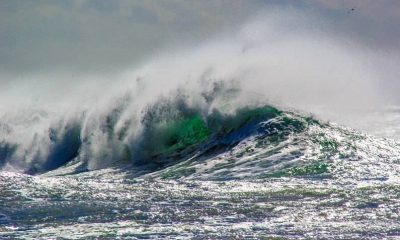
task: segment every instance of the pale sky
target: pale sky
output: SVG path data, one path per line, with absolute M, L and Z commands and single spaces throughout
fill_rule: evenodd
M 400 86 L 399 74 L 400 26 L 400 0 L 313 0 L 309 1 L 295 0 L 204 0 L 200 1 L 160 0 L 147 0 L 143 1 L 119 0 L 0 0 L 0 83 L 28 77 L 33 74 L 60 73 L 74 75 L 89 74 L 105 74 L 118 72 L 151 58 L 155 55 L 166 50 L 195 46 L 216 36 L 233 33 L 245 22 L 266 10 L 273 8 L 290 9 L 314 15 L 317 22 L 321 21 L 328 26 L 327 32 L 344 42 L 348 40 L 383 55 L 384 60 L 387 54 L 392 60 L 374 61 L 370 64 L 385 71 L 386 75 L 381 84 L 387 86 L 388 94 L 396 95 L 394 90 Z

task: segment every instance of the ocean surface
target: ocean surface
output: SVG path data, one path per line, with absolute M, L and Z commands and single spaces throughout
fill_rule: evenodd
M 172 104 L 158 103 L 148 108 L 141 118 L 142 133 L 135 143 L 123 140 L 129 135 L 129 126 L 116 127 L 123 114 L 122 107 L 108 111 L 96 126 L 97 130 L 89 131 L 82 119 L 63 122 L 55 127 L 49 127 L 28 144 L 14 141 L 9 137 L 0 142 L 0 239 L 398 239 L 400 234 L 400 144 L 396 139 L 361 132 L 303 114 L 282 110 L 268 105 L 237 108 L 228 115 L 216 110 L 205 116 L 179 101 Z M 12 136 L 23 123 L 13 125 L 2 122 L 2 136 Z M 48 116 L 38 112 L 37 118 Z M 104 146 L 98 143 L 105 140 Z

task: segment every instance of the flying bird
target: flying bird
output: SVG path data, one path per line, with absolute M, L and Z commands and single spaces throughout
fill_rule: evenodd
M 355 8 L 352 8 L 346 12 L 349 14 L 354 11 L 355 11 Z

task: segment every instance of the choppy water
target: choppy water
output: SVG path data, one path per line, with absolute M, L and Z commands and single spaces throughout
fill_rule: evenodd
M 184 139 L 162 149 L 153 149 L 159 155 L 150 162 L 133 165 L 123 162 L 98 170 L 82 172 L 82 162 L 74 161 L 41 175 L 31 175 L 6 171 L 0 171 L 0 239 L 7 239 L 227 239 L 399 239 L 400 232 L 400 144 L 394 140 L 374 137 L 331 124 L 322 123 L 313 119 L 288 112 L 269 111 L 258 111 L 242 122 L 218 135 L 202 135 L 206 128 L 198 127 L 196 118 L 178 123 L 179 129 L 196 129 L 194 133 L 180 133 Z M 201 138 L 200 143 L 193 143 L 190 137 Z

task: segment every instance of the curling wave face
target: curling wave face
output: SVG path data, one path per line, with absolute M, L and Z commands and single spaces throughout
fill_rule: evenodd
M 191 106 L 182 97 L 171 100 L 163 99 L 147 107 L 137 126 L 132 126 L 130 121 L 122 127 L 116 127 L 123 113 L 119 105 L 98 119 L 94 130 L 84 125 L 87 120 L 84 112 L 80 118 L 73 120 L 63 120 L 43 131 L 41 136 L 36 132 L 28 146 L 15 142 L 3 140 L 0 146 L 1 166 L 5 169 L 18 169 L 30 174 L 43 173 L 67 166 L 71 169 L 73 173 L 119 165 L 129 165 L 139 166 L 150 171 L 166 167 L 185 160 L 189 158 L 211 156 L 231 150 L 238 143 L 255 135 L 265 138 L 274 138 L 274 144 L 284 140 L 289 134 L 302 131 L 306 128 L 309 120 L 299 119 L 296 115 L 281 111 L 271 106 L 251 107 L 243 107 L 227 113 L 214 108 L 206 114 Z M 133 139 L 129 127 L 141 127 Z M 12 135 L 14 130 L 6 124 L 2 124 L 8 132 L 4 136 Z
M 244 178 L 248 179 L 290 176 L 307 176 L 332 177 L 336 174 L 358 176 L 357 171 L 368 171 L 370 160 L 379 157 L 381 161 L 395 159 L 399 155 L 396 142 L 389 140 L 382 141 L 333 124 L 324 123 L 311 117 L 301 115 L 269 106 L 257 106 L 237 108 L 233 111 L 229 111 L 215 108 L 205 113 L 187 103 L 185 98 L 177 97 L 172 100 L 162 99 L 147 107 L 138 122 L 141 131 L 136 131 L 133 139 L 130 129 L 132 121 L 122 127 L 116 127 L 123 113 L 120 105 L 99 119 L 93 130 L 85 126 L 85 114 L 77 121 L 66 122 L 62 128 L 49 127 L 44 136 L 35 135 L 28 149 L 16 142 L 2 141 L 0 147 L 0 158 L 3 169 L 23 167 L 25 173 L 33 174 L 44 173 L 48 175 L 72 174 L 104 168 L 115 167 L 128 170 L 132 177 L 170 179 L 186 178 L 223 180 Z M 348 161 L 367 161 L 362 169 L 349 170 Z M 391 165 L 382 164 L 383 175 L 368 177 L 388 177 L 388 174 L 395 174 L 391 169 Z M 33 160 L 27 161 L 30 156 L 34 156 Z M 14 132 L 10 127 L 9 132 Z

